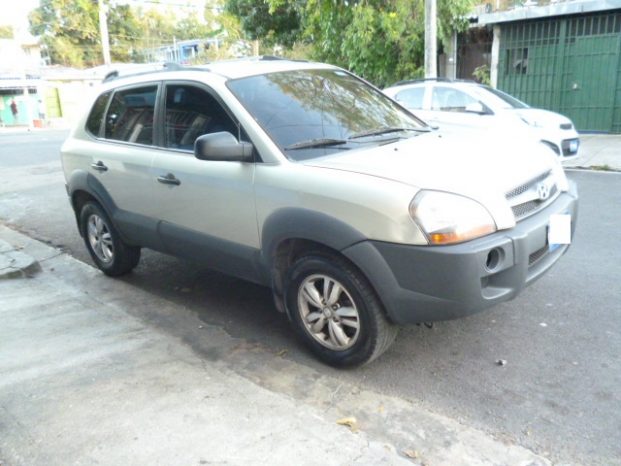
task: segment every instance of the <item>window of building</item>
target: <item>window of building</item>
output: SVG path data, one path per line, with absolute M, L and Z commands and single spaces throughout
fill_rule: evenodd
M 96 100 L 92 108 L 86 123 L 86 128 L 88 132 L 97 137 L 99 137 L 105 111 L 111 92 L 109 91 L 99 96 Z
M 113 96 L 107 113 L 105 125 L 105 137 L 109 139 L 129 142 L 138 144 L 153 145 L 153 137 L 154 110 L 157 91 L 157 85 L 128 89 L 115 92 Z
M 230 132 L 238 138 L 238 128 L 217 100 L 205 90 L 191 85 L 166 85 L 165 134 L 164 146 L 185 150 L 192 150 L 196 139 L 201 135 L 224 131 Z
M 516 48 L 507 50 L 506 70 L 506 74 L 527 74 L 528 68 L 528 48 L 524 47 L 525 48 Z

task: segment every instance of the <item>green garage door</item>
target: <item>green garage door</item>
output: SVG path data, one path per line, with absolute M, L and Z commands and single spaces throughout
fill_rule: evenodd
M 507 24 L 502 26 L 498 76 L 498 87 L 534 106 L 549 109 L 566 115 L 572 119 L 579 130 L 621 132 L 621 13 L 611 13 L 568 17 Z

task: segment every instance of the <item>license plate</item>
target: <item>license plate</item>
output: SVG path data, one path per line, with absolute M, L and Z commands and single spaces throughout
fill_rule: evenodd
M 566 245 L 571 243 L 571 214 L 552 214 L 550 218 L 548 230 L 548 240 L 549 248 L 551 251 L 557 248 L 561 245 Z
M 570 153 L 574 153 L 577 152 L 579 146 L 579 142 L 575 140 L 574 141 L 570 141 L 569 145 L 569 149 Z

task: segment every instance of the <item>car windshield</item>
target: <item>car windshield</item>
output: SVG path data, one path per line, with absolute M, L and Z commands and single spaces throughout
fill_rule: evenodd
M 523 102 L 502 91 L 493 88 L 489 86 L 475 86 L 474 91 L 480 98 L 483 101 L 492 108 L 517 109 L 529 108 L 529 106 Z
M 273 73 L 232 80 L 226 85 L 289 159 L 301 160 L 323 156 L 335 152 L 348 150 L 369 144 L 381 144 L 400 138 L 410 137 L 428 129 L 423 122 L 402 109 L 381 93 L 359 79 L 342 70 L 328 69 L 312 69 Z

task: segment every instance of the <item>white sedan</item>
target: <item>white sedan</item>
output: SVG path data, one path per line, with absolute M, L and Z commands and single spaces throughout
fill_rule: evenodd
M 505 133 L 510 132 L 519 137 L 523 134 L 531 134 L 550 147 L 563 162 L 577 157 L 580 143 L 579 136 L 571 120 L 564 116 L 547 110 L 533 108 L 513 97 L 494 88 L 471 81 L 452 81 L 439 78 L 415 81 L 406 81 L 385 89 L 384 93 L 432 125 L 448 129 L 477 128 Z

